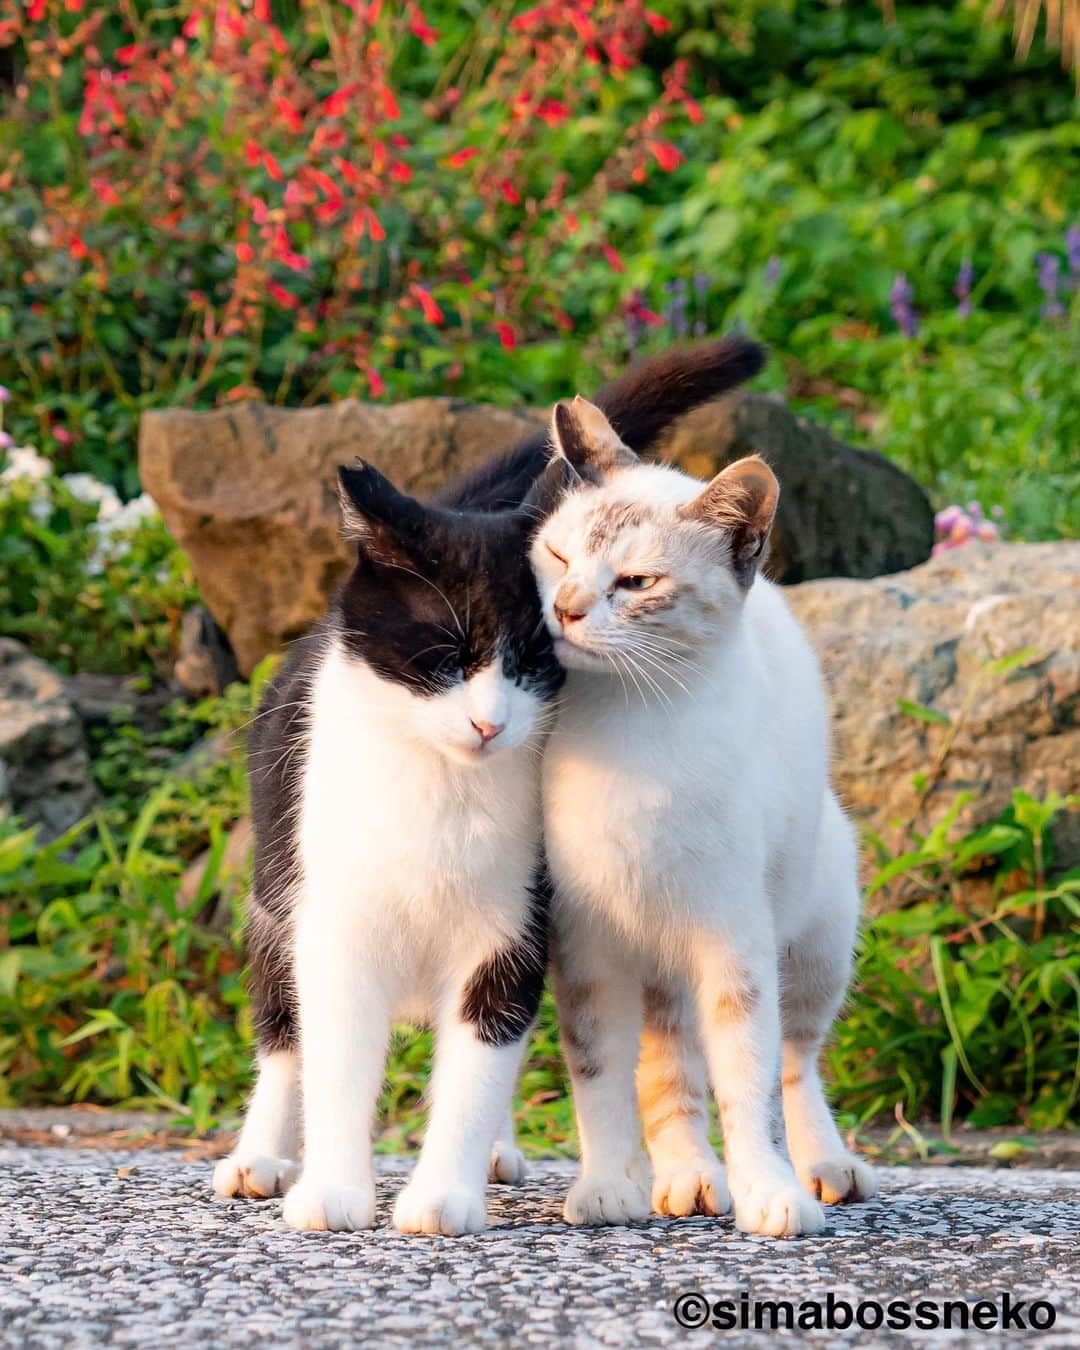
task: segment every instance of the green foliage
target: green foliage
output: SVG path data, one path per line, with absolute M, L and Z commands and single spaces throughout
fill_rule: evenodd
M 190 567 L 157 516 L 112 539 L 107 549 L 96 531 L 99 505 L 78 499 L 61 481 L 44 484 L 23 481 L 0 486 L 0 631 L 28 642 L 35 653 L 67 672 L 86 670 L 108 673 L 165 673 L 170 667 L 182 613 L 197 597 Z
M 305 207 L 283 201 L 322 129 L 316 111 L 333 84 L 311 55 L 326 53 L 326 24 L 339 7 L 304 2 L 275 10 L 289 53 L 249 60 L 251 80 L 277 69 L 283 83 L 245 103 L 233 66 L 192 35 L 190 52 L 169 66 L 175 11 L 146 5 L 139 53 L 114 94 L 127 121 L 104 141 L 76 130 L 83 92 L 75 55 L 64 57 L 62 82 L 42 81 L 25 102 L 0 106 L 0 145 L 16 156 L 0 221 L 0 380 L 16 392 L 9 425 L 56 456 L 135 492 L 134 429 L 141 408 L 177 402 L 203 406 L 255 395 L 292 404 L 326 397 L 437 394 L 542 403 L 617 370 L 627 359 L 626 313 L 635 296 L 668 321 L 649 337 L 659 346 L 690 324 L 716 332 L 741 318 L 769 341 L 777 357 L 768 378 L 797 402 L 909 467 L 942 503 L 972 498 L 1005 508 L 1007 531 L 1022 538 L 1080 534 L 1079 406 L 1072 384 L 1080 353 L 1080 287 L 1066 260 L 1065 229 L 1080 224 L 1080 130 L 1071 83 L 1044 50 L 1016 64 L 1006 23 L 987 23 L 980 4 L 656 0 L 671 30 L 634 38 L 626 71 L 587 61 L 572 31 L 523 35 L 479 5 L 426 4 L 438 40 L 424 47 L 385 6 L 379 68 L 400 109 L 388 125 L 364 102 L 349 123 L 350 149 L 364 174 L 374 144 L 389 145 L 411 179 L 382 181 L 368 198 L 386 239 L 347 239 L 345 221 L 314 188 Z M 566 116 L 507 115 L 528 66 L 536 95 L 563 100 Z M 144 137 L 162 70 L 178 84 L 178 107 L 156 139 Z M 899 333 L 889 296 L 898 273 L 911 282 L 918 333 Z M 266 110 L 284 84 L 304 102 L 302 136 Z M 108 7 L 108 25 L 95 39 L 105 62 L 125 38 L 123 14 Z M 245 159 L 246 134 L 285 166 L 282 181 Z M 1039 285 L 1039 254 L 1058 259 L 1061 289 L 1052 304 Z M 972 268 L 971 314 L 958 314 L 955 286 L 966 263 Z M 279 218 L 308 268 L 282 263 Z M 442 316 L 425 319 L 410 288 L 419 278 Z M 193 161 L 180 195 L 163 165 Z M 280 214 L 257 229 L 251 215 L 256 198 Z M 689 314 L 673 313 L 672 286 L 689 287 Z M 665 171 L 646 147 L 663 128 Z M 621 22 L 619 6 L 599 5 L 596 22 Z M 270 283 L 290 290 L 286 306 L 273 300 Z M 664 84 L 679 69 L 678 94 Z

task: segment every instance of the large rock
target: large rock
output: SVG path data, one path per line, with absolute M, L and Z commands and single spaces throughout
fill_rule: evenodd
M 925 493 L 910 477 L 883 456 L 847 445 L 807 419 L 795 415 L 779 397 L 752 393 L 699 408 L 679 421 L 660 454 L 699 478 L 708 478 L 721 467 L 747 454 L 760 453 L 767 459 L 781 482 L 781 500 L 771 543 L 769 573 L 786 584 L 831 576 L 869 578 L 918 565 L 929 557 L 934 537 L 933 511 Z
M 822 656 L 833 707 L 835 752 L 834 780 L 845 803 L 895 848 L 904 843 L 910 823 L 925 833 L 962 791 L 975 794 L 960 816 L 962 825 L 986 822 L 1007 809 L 1014 786 L 1035 795 L 1080 793 L 1080 541 L 1039 544 L 968 545 L 901 574 L 868 581 L 833 579 L 792 587 L 788 598 Z M 1080 864 L 1080 814 L 1062 815 L 1054 837 L 1059 864 Z M 949 725 L 922 721 L 901 709 L 900 700 L 934 709 L 950 719 Z M 1027 650 L 1017 668 L 994 674 L 991 665 Z M 929 777 L 925 786 L 915 785 L 917 774 Z
M 334 469 L 360 453 L 407 490 L 421 495 L 514 443 L 546 421 L 546 413 L 518 412 L 442 399 L 421 399 L 392 407 L 348 401 L 313 409 L 285 410 L 252 403 L 214 412 L 158 411 L 144 415 L 140 438 L 140 473 L 175 538 L 190 556 L 205 604 L 230 640 L 242 673 L 247 674 L 263 655 L 302 633 L 323 611 L 328 591 L 347 565 L 348 553 L 339 538 Z M 847 446 L 795 416 L 778 399 L 752 394 L 700 409 L 685 420 L 661 453 L 703 478 L 742 454 L 759 451 L 777 468 L 783 488 L 774 548 L 773 573 L 786 581 L 829 575 L 868 576 L 913 565 L 928 557 L 933 537 L 932 511 L 924 494 L 909 478 L 879 456 Z
M 14 639 L 0 638 L 0 785 L 0 806 L 41 827 L 42 840 L 56 838 L 90 811 L 99 800 L 92 781 L 81 721 L 75 708 L 66 695 L 63 678 Z
M 252 403 L 207 413 L 172 410 L 148 412 L 141 421 L 139 456 L 141 480 L 158 504 L 173 535 L 191 559 L 203 600 L 229 638 L 241 672 L 248 675 L 261 657 L 303 633 L 322 614 L 329 591 L 347 565 L 349 554 L 340 537 L 335 483 L 337 467 L 361 455 L 408 491 L 420 494 L 515 443 L 539 424 L 535 417 L 443 399 L 421 399 L 394 406 L 370 405 L 351 400 L 309 409 L 288 410 Z

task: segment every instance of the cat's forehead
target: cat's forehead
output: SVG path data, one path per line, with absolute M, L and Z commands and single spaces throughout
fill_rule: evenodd
M 604 485 L 585 489 L 569 496 L 556 517 L 561 532 L 586 553 L 601 556 L 626 553 L 644 548 L 655 549 L 663 546 L 677 530 L 676 508 L 694 495 L 696 485 L 687 476 L 661 466 L 642 466 L 615 472 Z

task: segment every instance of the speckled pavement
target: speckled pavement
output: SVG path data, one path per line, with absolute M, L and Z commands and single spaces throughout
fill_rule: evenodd
M 672 1309 L 679 1295 L 699 1290 L 709 1303 L 728 1299 L 738 1320 L 742 1298 L 792 1300 L 798 1316 L 806 1300 L 936 1300 L 1015 1300 L 1048 1300 L 1057 1321 L 1036 1337 L 1039 1346 L 1080 1346 L 1080 1172 L 918 1168 L 884 1170 L 881 1197 L 871 1203 L 829 1211 L 829 1230 L 824 1236 L 788 1241 L 746 1237 L 724 1220 L 657 1220 L 629 1229 L 571 1230 L 558 1217 L 570 1164 L 534 1164 L 524 1189 L 492 1188 L 489 1232 L 462 1239 L 402 1237 L 386 1227 L 362 1234 L 295 1234 L 282 1227 L 279 1202 L 224 1201 L 210 1195 L 211 1164 L 186 1162 L 174 1153 L 0 1147 L 0 1345 L 25 1348 L 131 1345 L 168 1347 L 506 1344 L 578 1346 L 765 1343 L 769 1331 L 679 1328 Z M 846 1330 L 794 1331 L 784 1339 L 829 1344 L 972 1344 L 1000 1338 L 995 1332 L 865 1330 L 855 1325 Z M 385 1223 L 405 1164 L 381 1162 L 380 1223 Z M 693 1299 L 680 1305 L 689 1321 L 704 1315 Z M 1013 1330 L 1010 1341 L 1034 1334 Z

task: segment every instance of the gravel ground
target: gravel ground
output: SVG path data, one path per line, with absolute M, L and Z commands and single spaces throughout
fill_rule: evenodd
M 732 1299 L 733 1319 L 741 1317 L 740 1298 L 792 1300 L 798 1317 L 805 1300 L 946 1300 L 1025 1300 L 1048 1301 L 1057 1314 L 1053 1328 L 1038 1337 L 1040 1346 L 1080 1346 L 1080 1172 L 885 1168 L 881 1196 L 870 1204 L 831 1210 L 827 1235 L 785 1242 L 736 1234 L 729 1220 L 656 1220 L 627 1230 L 572 1231 L 559 1221 L 560 1202 L 572 1168 L 560 1163 L 535 1164 L 524 1189 L 493 1188 L 489 1232 L 462 1239 L 403 1237 L 384 1227 L 364 1234 L 295 1234 L 282 1227 L 278 1202 L 223 1201 L 210 1195 L 211 1163 L 183 1161 L 176 1153 L 0 1147 L 0 1344 L 21 1348 L 114 1345 L 186 1346 L 527 1344 L 576 1346 L 762 1343 L 768 1332 L 679 1328 L 672 1311 L 679 1294 L 700 1290 L 711 1301 Z M 985 1341 L 986 1331 L 869 1331 L 858 1328 L 793 1333 L 788 1339 L 880 1345 L 915 1339 L 925 1345 Z M 386 1222 L 404 1164 L 382 1162 L 380 1222 Z M 689 1319 L 703 1315 L 692 1299 L 681 1306 Z

